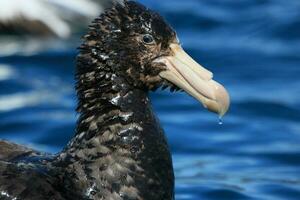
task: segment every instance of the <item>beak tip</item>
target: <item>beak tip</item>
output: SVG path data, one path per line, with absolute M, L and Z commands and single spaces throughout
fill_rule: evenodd
M 211 90 L 212 90 L 215 97 L 216 98 L 212 99 L 207 98 L 202 102 L 205 108 L 212 112 L 216 113 L 220 116 L 218 117 L 223 117 L 227 112 L 229 108 L 230 104 L 230 98 L 229 94 L 225 88 L 219 83 L 213 80 L 211 80 L 209 84 L 211 86 Z
M 221 85 L 219 86 L 221 86 L 219 90 L 218 97 L 218 101 L 220 109 L 219 108 L 219 113 L 220 117 L 222 117 L 226 114 L 229 109 L 230 105 L 230 98 L 229 94 L 225 88 Z

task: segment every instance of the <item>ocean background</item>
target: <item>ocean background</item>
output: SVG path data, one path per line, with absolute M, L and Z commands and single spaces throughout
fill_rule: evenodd
M 140 2 L 161 13 L 177 31 L 180 40 L 187 52 L 204 66 L 214 72 L 215 79 L 225 85 L 231 95 L 231 108 L 223 120 L 223 125 L 219 124 L 218 116 L 207 111 L 195 100 L 184 93 L 157 92 L 150 95 L 156 112 L 166 133 L 172 152 L 176 176 L 176 200 L 300 200 L 300 0 L 141 0 Z M 6 35 L 0 37 L 0 138 L 27 145 L 40 150 L 55 153 L 62 149 L 73 135 L 77 116 L 75 112 L 76 100 L 74 88 L 74 60 L 77 52 L 76 48 L 80 43 L 79 37 L 84 31 L 66 40 L 58 39 L 41 39 Z

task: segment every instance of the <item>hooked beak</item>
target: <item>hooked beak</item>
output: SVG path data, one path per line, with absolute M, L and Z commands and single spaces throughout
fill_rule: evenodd
M 222 116 L 226 113 L 229 107 L 230 102 L 230 98 L 228 93 L 224 87 L 220 84 L 213 80 L 213 74 L 209 71 L 200 65 L 189 56 L 182 48 L 179 44 L 171 44 L 170 47 L 173 55 L 160 57 L 153 62 L 162 63 L 168 68 L 164 71 L 160 72 L 159 76 L 169 81 L 182 89 L 201 102 L 205 108 Z

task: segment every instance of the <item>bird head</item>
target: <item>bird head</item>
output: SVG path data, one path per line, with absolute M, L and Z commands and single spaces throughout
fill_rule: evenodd
M 110 8 L 92 23 L 89 33 L 85 36 L 86 40 L 82 49 L 88 49 L 94 63 L 102 63 L 97 67 L 104 71 L 108 71 L 119 76 L 124 76 L 132 86 L 146 90 L 154 90 L 160 87 L 166 87 L 182 89 L 202 103 L 205 108 L 222 116 L 227 112 L 230 102 L 228 93 L 222 85 L 213 80 L 213 74 L 195 61 L 185 52 L 181 46 L 176 33 L 160 15 L 138 3 L 133 1 L 125 1 L 123 4 L 117 3 Z

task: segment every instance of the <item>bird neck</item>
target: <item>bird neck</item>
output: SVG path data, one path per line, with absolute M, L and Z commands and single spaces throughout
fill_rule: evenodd
M 163 132 L 152 110 L 150 101 L 146 90 L 136 89 L 129 84 L 125 79 L 112 73 L 107 72 L 101 79 L 98 73 L 88 72 L 79 77 L 77 88 L 79 101 L 78 110 L 80 114 L 75 136 L 58 157 L 58 161 L 56 165 L 61 167 L 64 171 L 64 185 L 70 185 L 71 188 L 77 188 L 80 193 L 91 197 L 96 195 L 97 197 L 112 195 L 118 195 L 125 198 L 136 199 L 173 199 L 173 171 L 172 162 L 168 146 Z

